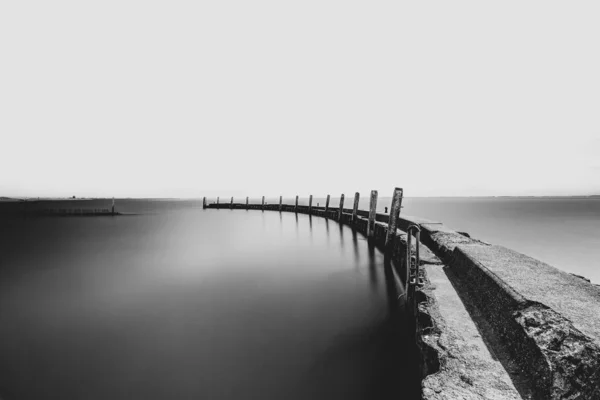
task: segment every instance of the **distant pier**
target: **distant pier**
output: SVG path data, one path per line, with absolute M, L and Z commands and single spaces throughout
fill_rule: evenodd
M 122 215 L 121 213 L 115 212 L 114 207 L 111 209 L 103 208 L 95 209 L 73 208 L 67 208 L 45 209 L 37 210 L 33 212 L 38 215 L 59 216 L 111 216 Z

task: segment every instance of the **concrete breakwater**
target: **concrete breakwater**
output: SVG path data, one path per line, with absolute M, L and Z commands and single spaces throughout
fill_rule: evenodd
M 21 214 L 25 216 L 29 215 L 34 216 L 113 216 L 124 215 L 123 213 L 116 211 L 114 197 L 110 208 L 106 207 L 98 207 L 98 204 L 85 204 L 85 201 L 79 200 L 72 200 L 72 204 L 65 204 L 61 201 L 56 203 L 53 201 L 25 201 L 13 204 L 13 207 L 9 207 L 7 211 Z M 50 204 L 59 206 L 50 208 L 46 206 Z M 68 205 L 77 205 L 77 207 L 71 207 Z M 70 198 L 65 202 L 71 202 Z M 128 215 L 132 213 L 125 213 Z
M 325 207 L 313 207 L 311 197 L 307 206 L 284 204 L 264 204 L 256 204 L 227 202 L 207 204 L 204 199 L 204 208 L 219 209 L 294 212 L 332 219 L 348 225 L 365 236 L 384 251 L 395 280 L 402 289 L 414 330 L 414 342 L 420 354 L 419 368 L 422 376 L 422 399 L 600 399 L 600 287 L 512 250 L 482 242 L 444 226 L 441 222 L 400 215 L 402 190 L 396 188 L 390 209 L 390 214 L 376 213 L 377 192 L 372 192 L 370 210 L 358 210 L 358 192 L 354 197 L 354 208 L 345 208 L 343 194 L 339 206 L 330 207 L 328 195 Z M 422 243 L 418 246 L 407 233 L 410 230 Z
M 59 216 L 108 216 L 121 215 L 120 213 L 110 209 L 105 208 L 103 209 L 81 209 L 83 208 L 71 209 L 61 208 L 59 209 L 44 209 L 33 211 L 34 214 L 42 215 Z

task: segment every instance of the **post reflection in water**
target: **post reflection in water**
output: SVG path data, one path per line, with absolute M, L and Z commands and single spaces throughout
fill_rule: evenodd
M 398 290 L 397 281 L 394 272 L 392 263 L 388 260 L 385 260 L 383 265 L 385 278 L 387 298 L 389 313 L 391 319 L 398 319 L 400 316 L 400 309 L 399 307 L 402 296 L 400 294 Z
M 352 232 L 352 239 L 354 254 L 356 266 L 358 267 L 360 262 L 360 257 L 359 253 L 358 242 L 357 233 L 355 229 L 353 229 Z
M 330 243 L 330 235 L 329 224 L 329 220 L 327 217 L 325 220 L 326 232 L 326 236 L 327 244 L 329 247 Z
M 310 215 L 308 216 L 309 224 L 309 238 L 311 245 L 313 242 L 313 224 L 312 215 Z
M 369 242 L 368 245 L 369 272 L 370 280 L 372 284 L 373 287 L 377 287 L 378 280 L 377 277 L 377 268 L 376 255 L 375 257 L 376 251 L 375 246 L 372 242 Z
M 340 271 L 331 276 L 330 280 L 354 282 L 354 285 L 364 277 L 368 294 L 353 286 L 344 302 L 328 317 L 332 322 L 338 318 L 337 314 L 347 312 L 349 307 L 356 307 L 356 303 L 372 302 L 375 298 L 380 300 L 372 304 L 368 316 L 359 317 L 363 321 L 355 328 L 342 332 L 325 357 L 319 364 L 319 374 L 328 377 L 327 381 L 320 384 L 331 394 L 337 392 L 337 385 L 347 385 L 354 378 L 334 371 L 338 368 L 349 371 L 353 363 L 360 359 L 360 363 L 367 362 L 370 374 L 360 368 L 364 392 L 354 393 L 349 397 L 390 399 L 394 398 L 411 399 L 418 398 L 419 386 L 416 368 L 412 367 L 414 358 L 407 344 L 410 340 L 405 331 L 406 317 L 397 279 L 394 275 L 391 264 L 384 264 L 383 253 L 370 241 L 359 239 L 360 232 L 352 230 L 352 249 L 344 249 L 344 233 L 349 227 L 339 224 L 339 239 L 329 228 L 329 224 L 337 222 L 317 217 L 313 219 L 308 217 L 309 231 L 315 234 L 314 246 L 319 246 L 319 226 L 323 224 L 329 247 L 337 242 L 345 256 L 351 255 L 352 260 L 346 264 L 349 268 L 353 262 L 355 267 L 344 272 Z M 361 262 L 360 254 L 362 250 L 369 256 Z M 302 217 L 296 224 L 307 224 Z M 381 281 L 380 276 L 386 278 Z
M 296 221 L 295 228 L 296 238 L 298 238 L 298 230 L 299 224 L 298 215 L 299 214 L 295 213 L 295 223 Z

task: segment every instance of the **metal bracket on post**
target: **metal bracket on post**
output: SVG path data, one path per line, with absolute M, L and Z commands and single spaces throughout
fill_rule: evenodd
M 420 257 L 420 232 L 421 230 L 419 226 L 413 224 L 408 227 L 407 232 L 407 261 L 409 261 L 407 265 L 411 267 L 407 269 L 407 285 L 413 285 L 413 286 L 418 284 L 418 280 Z M 416 239 L 415 248 L 416 246 L 415 256 L 412 256 L 412 232 L 413 230 Z M 409 259 L 408 255 L 410 255 L 410 261 Z
M 407 232 L 406 265 L 406 287 L 405 291 L 407 298 L 407 307 L 411 307 L 413 315 L 416 315 L 417 311 L 417 305 L 415 297 L 416 286 L 420 285 L 419 275 L 420 257 L 420 234 L 421 230 L 418 225 L 413 224 L 408 227 Z M 416 240 L 415 245 L 415 256 L 412 255 L 412 237 L 413 231 Z

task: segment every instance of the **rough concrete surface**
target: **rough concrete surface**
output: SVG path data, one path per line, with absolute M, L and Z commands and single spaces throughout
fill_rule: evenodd
M 542 262 L 512 250 L 499 246 L 461 246 L 460 249 L 467 255 L 478 261 L 528 300 L 541 303 L 553 309 L 571 321 L 575 327 L 593 339 L 596 344 L 600 345 L 600 287 Z
M 425 270 L 428 282 L 423 290 L 428 300 L 420 305 L 421 311 L 431 317 L 431 328 L 424 327 L 423 341 L 438 351 L 439 371 L 426 377 L 422 382 L 423 392 L 423 399 L 431 400 L 452 399 L 527 399 L 531 397 L 523 397 L 515 387 L 510 375 L 485 342 L 479 329 L 473 320 L 460 297 L 440 265 L 425 265 Z

